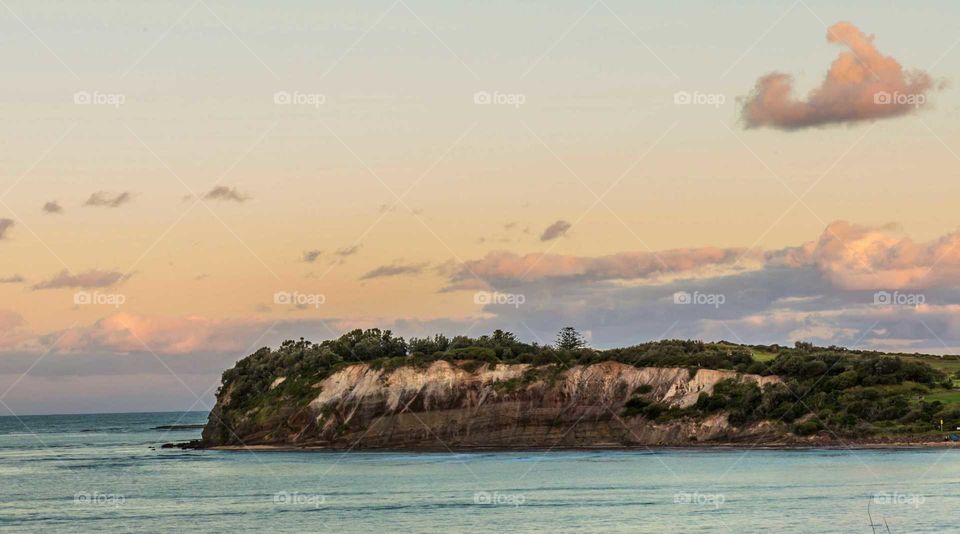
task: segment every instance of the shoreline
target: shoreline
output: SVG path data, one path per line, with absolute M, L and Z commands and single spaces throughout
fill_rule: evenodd
M 455 447 L 384 447 L 372 448 L 336 447 L 317 445 L 280 445 L 266 444 L 244 445 L 230 445 L 205 447 L 195 442 L 167 443 L 162 448 L 171 448 L 236 452 L 299 452 L 322 453 L 478 453 L 565 452 L 593 452 L 614 451 L 621 452 L 682 450 L 697 451 L 724 450 L 765 450 L 788 451 L 833 450 L 918 450 L 960 448 L 960 443 L 948 441 L 920 441 L 918 442 L 904 442 L 824 443 L 794 444 L 778 443 L 756 444 L 733 443 L 665 445 L 640 445 L 626 446 L 617 444 L 573 447 L 552 446 L 546 447 L 489 447 L 485 446 Z

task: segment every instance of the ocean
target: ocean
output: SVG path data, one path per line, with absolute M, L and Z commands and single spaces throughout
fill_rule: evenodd
M 960 450 L 641 450 L 625 452 L 560 451 L 500 453 L 230 452 L 160 449 L 161 443 L 198 438 L 199 427 L 164 429 L 170 425 L 200 425 L 206 421 L 206 412 L 0 417 L 0 532 L 19 532 L 475 532 L 803 532 L 960 532 Z

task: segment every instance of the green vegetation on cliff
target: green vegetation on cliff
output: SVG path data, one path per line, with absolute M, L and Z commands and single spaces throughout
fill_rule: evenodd
M 613 361 L 637 367 L 684 367 L 694 376 L 699 369 L 721 369 L 760 375 L 776 375 L 783 381 L 760 387 L 755 383 L 733 379 L 720 382 L 710 395 L 702 393 L 695 405 L 685 409 L 667 409 L 648 397 L 650 391 L 638 391 L 623 407 L 623 417 L 641 417 L 662 422 L 682 418 L 700 418 L 724 412 L 735 427 L 765 421 L 785 424 L 796 435 L 809 435 L 824 431 L 833 435 L 859 437 L 878 435 L 928 434 L 937 430 L 942 419 L 946 430 L 960 424 L 960 394 L 945 373 L 928 364 L 946 364 L 945 360 L 922 355 L 888 354 L 798 343 L 794 347 L 738 345 L 726 342 L 709 343 L 687 340 L 654 341 L 624 348 L 599 350 L 589 349 L 581 336 L 571 329 L 562 329 L 556 346 L 522 342 L 512 333 L 499 330 L 476 338 L 437 336 L 405 340 L 384 329 L 355 330 L 333 340 L 314 343 L 304 340 L 284 342 L 278 350 L 262 348 L 225 372 L 217 404 L 203 438 L 206 442 L 237 443 L 242 436 L 261 431 L 265 420 L 290 420 L 305 416 L 302 408 L 319 393 L 315 385 L 334 372 L 354 363 L 365 363 L 375 368 L 392 369 L 404 366 L 423 367 L 442 359 L 471 372 L 485 363 L 531 364 L 534 368 L 520 378 L 497 384 L 497 392 L 510 392 L 539 380 L 551 380 L 570 367 Z

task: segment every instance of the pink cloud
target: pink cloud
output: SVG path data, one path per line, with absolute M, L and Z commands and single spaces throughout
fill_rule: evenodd
M 513 283 L 545 281 L 577 281 L 590 282 L 624 280 L 660 284 L 668 277 L 709 278 L 746 270 L 774 267 L 796 269 L 814 267 L 834 286 L 844 290 L 916 289 L 957 285 L 960 281 L 960 232 L 952 232 L 930 242 L 921 243 L 901 235 L 891 226 L 874 227 L 836 221 L 827 226 L 818 239 L 794 246 L 764 252 L 737 248 L 717 248 L 711 247 L 665 250 L 654 253 L 635 251 L 595 257 L 534 253 L 521 255 L 510 252 L 493 252 L 480 259 L 465 262 L 462 268 L 450 275 L 451 285 L 444 290 L 488 289 L 487 281 L 497 286 L 498 282 Z
M 928 243 L 918 243 L 909 238 L 900 236 L 890 227 L 871 227 L 836 221 L 828 226 L 817 241 L 768 253 L 770 264 L 793 267 L 813 265 L 836 286 L 848 290 L 922 288 L 957 284 L 960 279 L 960 232 L 952 232 Z
M 59 338 L 58 349 L 68 351 L 152 352 L 159 354 L 184 354 L 196 352 L 229 352 L 246 350 L 251 340 L 250 335 L 263 327 L 262 321 L 225 319 L 217 320 L 194 316 L 176 317 L 157 317 L 137 315 L 126 313 L 118 313 L 102 319 L 90 325 L 47 336 L 47 340 Z
M 822 84 L 810 92 L 805 101 L 794 97 L 793 79 L 791 75 L 774 72 L 759 79 L 753 91 L 746 100 L 741 112 L 747 127 L 771 127 L 790 130 L 836 123 L 844 123 L 892 117 L 910 113 L 926 104 L 927 93 L 940 87 L 929 74 L 921 70 L 906 70 L 893 58 L 882 54 L 874 45 L 874 37 L 865 34 L 850 22 L 839 22 L 827 30 L 827 42 L 845 46 L 849 51 L 842 52 L 832 64 Z

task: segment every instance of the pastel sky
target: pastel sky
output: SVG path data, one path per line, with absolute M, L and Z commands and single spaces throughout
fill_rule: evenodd
M 904 9 L 858 1 L 641 2 L 619 0 L 492 2 L 397 0 L 349 2 L 177 0 L 170 2 L 8 2 L 0 12 L 0 62 L 5 74 L 0 93 L 0 414 L 207 409 L 223 370 L 254 349 L 300 335 L 319 342 L 355 327 L 384 326 L 406 336 L 437 332 L 478 335 L 501 326 L 530 341 L 550 342 L 560 326 L 575 325 L 599 348 L 677 337 L 762 343 L 812 342 L 869 348 L 948 353 L 960 349 L 960 240 L 956 202 L 960 188 L 960 129 L 957 82 L 960 60 L 956 2 L 919 1 Z

